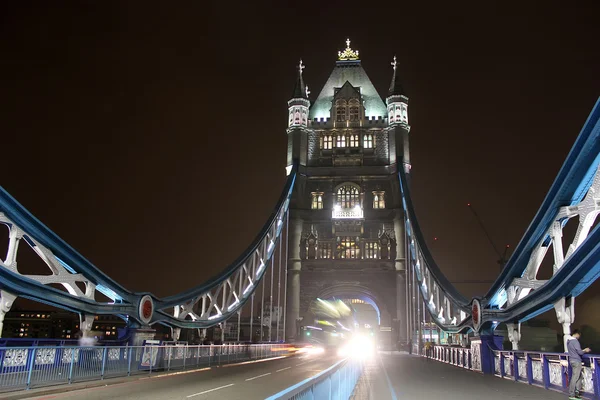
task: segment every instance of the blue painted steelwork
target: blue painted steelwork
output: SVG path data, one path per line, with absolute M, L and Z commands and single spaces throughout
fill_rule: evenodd
M 507 304 L 507 292 L 516 279 L 522 277 L 532 262 L 532 254 L 538 248 L 553 245 L 549 232 L 557 218 L 563 227 L 569 217 L 561 217 L 560 210 L 579 204 L 588 193 L 599 168 L 600 160 L 600 99 L 593 109 L 539 210 L 507 264 L 485 296 L 481 300 L 480 320 L 474 321 L 470 314 L 475 301 L 464 298 L 446 278 L 433 259 L 420 229 L 411 199 L 407 176 L 403 170 L 398 173 L 406 218 L 406 229 L 409 240 L 409 262 L 415 273 L 420 293 L 434 322 L 448 332 L 465 332 L 475 327 L 477 331 L 481 326 L 494 327 L 500 322 L 524 321 L 550 309 L 562 298 L 569 296 L 577 296 L 593 283 L 600 275 L 600 226 L 593 229 L 579 247 L 569 255 L 550 280 L 544 282 L 532 280 L 537 286 L 522 298 L 516 297 L 511 304 Z
M 567 393 L 567 377 L 570 376 L 569 369 L 569 357 L 564 353 L 525 351 L 492 350 L 490 354 L 494 357 L 493 374 L 498 377 L 532 385 L 555 391 Z M 582 398 L 600 398 L 600 387 L 598 383 L 600 378 L 600 355 L 584 355 L 583 360 L 584 384 L 582 390 Z M 435 360 L 468 369 L 473 369 L 465 363 L 467 355 L 471 353 L 471 349 L 464 349 L 455 347 L 435 346 L 433 352 L 428 357 Z
M 86 347 L 76 346 L 5 347 L 0 347 L 0 392 L 37 388 L 77 382 L 160 372 L 165 371 L 190 370 L 227 364 L 285 356 L 289 355 L 289 346 L 285 344 L 189 345 L 179 345 Z
M 43 278 L 32 279 L 18 273 L 16 267 L 6 267 L 10 260 L 0 260 L 0 290 L 70 311 L 91 315 L 107 314 L 127 316 L 140 323 L 158 323 L 181 328 L 206 328 L 217 324 L 236 314 L 253 293 L 267 270 L 277 242 L 281 236 L 296 177 L 296 165 L 290 173 L 276 207 L 257 237 L 241 256 L 222 272 L 201 285 L 176 295 L 163 298 L 158 298 L 148 292 L 135 293 L 128 290 L 106 275 L 47 227 L 0 186 L 0 221 L 22 237 L 42 258 L 51 256 L 52 260 L 46 262 L 51 270 L 60 267 L 66 271 L 70 281 L 89 283 L 91 295 L 87 293 L 78 296 L 47 285 Z M 148 295 L 152 302 L 151 319 L 143 322 L 141 300 Z M 111 299 L 111 303 L 96 301 L 93 295 L 94 289 Z M 195 314 L 198 308 L 202 308 L 202 315 Z M 51 276 L 59 281 L 60 275 Z

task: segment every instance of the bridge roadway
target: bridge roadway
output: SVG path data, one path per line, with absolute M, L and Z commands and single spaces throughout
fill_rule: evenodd
M 58 399 L 68 399 L 103 400 L 108 399 L 131 400 L 166 400 L 245 399 L 264 399 L 314 375 L 340 360 L 336 355 L 300 355 L 279 359 L 229 365 L 197 371 L 184 371 L 180 373 L 165 375 L 157 375 L 140 379 L 132 379 L 122 383 L 54 394 L 46 394 L 27 398 L 41 400 Z
M 242 399 L 246 400 L 263 399 L 318 373 L 338 361 L 338 357 L 330 355 L 293 356 L 292 357 L 263 362 L 215 368 L 208 370 L 165 376 L 158 376 L 134 380 L 118 384 L 30 398 L 39 400 L 83 398 L 87 400 L 113 399 L 128 400 L 167 400 Z M 382 352 L 365 363 L 365 371 L 356 388 L 353 400 L 397 400 L 412 399 L 427 400 L 431 399 L 454 400 L 504 400 L 508 399 L 545 400 L 566 399 L 563 394 L 492 376 L 487 376 L 435 361 L 397 352 L 390 353 Z
M 355 390 L 353 400 L 382 400 L 386 399 L 397 400 L 435 400 L 504 400 L 511 399 L 534 400 L 551 400 L 566 399 L 567 395 L 529 385 L 478 373 L 429 359 L 397 352 L 389 353 L 382 353 L 366 363 L 364 372 Z

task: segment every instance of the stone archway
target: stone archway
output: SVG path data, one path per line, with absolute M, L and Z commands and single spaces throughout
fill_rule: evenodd
M 390 326 L 392 319 L 391 315 L 385 303 L 381 298 L 368 288 L 361 285 L 341 283 L 329 286 L 324 288 L 318 292 L 316 298 L 326 299 L 333 298 L 348 299 L 357 298 L 362 300 L 373 306 L 378 315 L 380 326 Z M 309 313 L 309 306 L 303 311 L 303 317 Z

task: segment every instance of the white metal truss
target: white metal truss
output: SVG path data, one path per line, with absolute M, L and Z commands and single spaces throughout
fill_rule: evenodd
M 6 226 L 9 232 L 8 239 L 8 248 L 7 253 L 4 259 L 0 258 L 0 267 L 44 285 L 59 284 L 63 286 L 71 296 L 90 299 L 97 302 L 96 293 L 99 292 L 110 298 L 113 302 L 123 300 L 119 296 L 110 289 L 97 285 L 80 273 L 76 273 L 76 271 L 59 258 L 49 249 L 27 234 L 3 213 L 0 211 L 0 224 Z M 21 241 L 24 241 L 46 265 L 50 271 L 50 275 L 34 275 L 21 273 L 18 268 L 17 261 L 17 257 Z M 85 290 L 82 290 L 77 284 L 78 282 L 84 285 Z
M 418 288 L 432 317 L 441 328 L 448 331 L 455 331 L 470 315 L 469 309 L 464 305 L 457 302 L 449 295 L 434 277 L 430 270 L 425 257 L 420 246 L 412 235 L 410 239 L 411 254 L 410 261 L 412 267 L 418 284 Z M 415 232 L 410 220 L 407 220 L 408 232 Z
M 286 200 L 286 204 L 280 208 L 275 223 L 271 226 L 262 240 L 254 250 L 239 267 L 219 283 L 198 294 L 188 301 L 173 306 L 173 318 L 182 321 L 188 320 L 197 321 L 222 321 L 237 313 L 250 297 L 270 266 L 269 263 L 274 253 L 277 241 L 280 237 L 288 207 L 289 200 Z M 168 309 L 162 309 L 165 313 Z
M 575 205 L 561 207 L 557 211 L 553 221 L 547 232 L 534 249 L 522 277 L 513 279 L 507 290 L 506 301 L 500 306 L 506 308 L 526 298 L 529 294 L 545 285 L 547 281 L 537 279 L 538 273 L 543 262 L 548 254 L 548 250 L 552 247 L 553 267 L 553 276 L 559 271 L 565 262 L 586 239 L 600 211 L 600 166 L 596 171 L 592 184 L 583 200 Z M 580 217 L 576 233 L 568 245 L 565 253 L 563 243 L 563 230 L 568 220 L 575 217 Z M 569 307 L 565 306 L 564 302 L 557 304 L 556 311 L 560 323 L 564 324 L 573 322 L 574 315 L 570 315 Z

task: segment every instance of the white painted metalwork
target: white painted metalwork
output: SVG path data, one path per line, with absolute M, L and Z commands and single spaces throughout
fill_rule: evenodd
M 520 301 L 526 299 L 529 294 L 545 285 L 548 281 L 536 279 L 543 261 L 548 254 L 548 250 L 552 247 L 553 274 L 557 273 L 565 262 L 586 239 L 600 212 L 600 166 L 596 171 L 592 184 L 583 200 L 577 204 L 562 207 L 557 210 L 553 223 L 531 254 L 527 267 L 522 277 L 513 279 L 510 286 L 506 289 L 507 294 L 506 301 L 500 306 L 504 308 L 509 307 Z M 570 333 L 570 326 L 574 321 L 574 299 L 569 303 L 568 299 L 563 298 L 556 303 L 554 307 L 557 315 L 558 322 L 562 324 L 565 337 L 565 345 Z M 577 232 L 568 243 L 566 254 L 563 247 L 563 230 L 569 219 L 579 217 Z
M 4 214 L 0 211 L 0 224 L 4 225 L 9 229 L 8 248 L 5 259 L 0 259 L 0 267 L 5 268 L 15 273 L 44 285 L 55 284 L 60 284 L 73 296 L 96 300 L 97 287 L 92 281 L 81 274 L 77 273 L 63 261 L 58 258 L 54 253 L 25 232 Z M 48 275 L 40 275 L 24 274 L 19 271 L 17 263 L 17 255 L 19 250 L 19 246 L 22 240 L 28 245 L 47 266 L 51 273 Z M 120 299 L 113 292 L 113 296 L 107 296 L 107 291 L 101 292 L 113 301 Z M 84 292 L 76 283 L 82 283 L 85 288 Z

